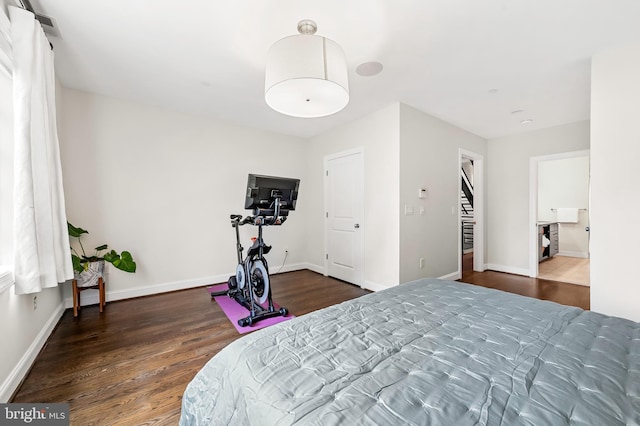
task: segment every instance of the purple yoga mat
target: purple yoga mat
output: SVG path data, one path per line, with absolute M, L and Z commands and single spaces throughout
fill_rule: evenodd
M 295 317 L 290 312 L 285 316 L 278 316 L 261 320 L 249 326 L 242 327 L 238 325 L 238 320 L 249 315 L 249 311 L 243 306 L 227 295 L 215 296 L 214 298 L 222 310 L 240 334 L 247 333 L 256 330 L 288 320 Z M 226 284 L 219 284 L 206 288 L 209 293 L 227 290 L 229 286 Z M 280 306 L 274 302 L 274 307 L 279 310 Z

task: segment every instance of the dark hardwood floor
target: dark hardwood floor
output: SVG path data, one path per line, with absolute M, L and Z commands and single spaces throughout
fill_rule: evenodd
M 84 307 L 79 317 L 74 319 L 71 310 L 67 310 L 36 360 L 29 374 L 11 402 L 70 402 L 71 425 L 176 425 L 179 418 L 182 393 L 195 374 L 213 355 L 240 336 L 204 288 L 181 291 L 109 303 L 101 315 L 97 306 Z M 272 287 L 275 300 L 297 316 L 369 293 L 352 285 L 308 271 L 298 271 L 272 276 Z M 462 281 L 583 307 L 588 307 L 588 288 L 584 287 L 493 272 L 475 273 L 464 273 Z
M 514 293 L 539 299 L 553 301 L 557 303 L 579 307 L 586 310 L 590 309 L 590 288 L 585 286 L 542 279 L 532 278 L 523 276 L 492 271 L 478 272 L 474 272 L 472 267 L 473 261 L 472 253 L 463 257 L 463 270 L 461 282 L 469 283 Z
M 209 359 L 225 346 L 241 337 L 203 287 L 187 290 L 109 303 L 101 315 L 97 306 L 83 307 L 78 318 L 74 319 L 71 310 L 67 310 L 42 351 L 38 356 L 29 374 L 11 402 L 69 402 L 71 425 L 177 425 L 180 413 L 181 396 L 187 384 Z M 297 316 L 370 293 L 358 287 L 308 271 L 298 271 L 272 276 L 272 288 L 274 300 Z

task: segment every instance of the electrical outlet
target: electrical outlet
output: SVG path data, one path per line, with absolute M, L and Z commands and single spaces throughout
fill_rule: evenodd
M 424 258 L 420 258 L 419 262 L 419 266 L 420 268 L 424 268 L 424 263 L 425 259 Z
M 37 308 L 37 296 L 34 296 L 33 299 L 33 309 L 36 310 Z

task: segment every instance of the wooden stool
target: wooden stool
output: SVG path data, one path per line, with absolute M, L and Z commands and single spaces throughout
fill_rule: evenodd
M 103 278 L 99 276 L 97 285 L 82 287 L 78 287 L 76 278 L 72 280 L 73 304 L 74 305 L 73 309 L 74 317 L 77 317 L 79 311 L 81 307 L 80 297 L 80 293 L 84 290 L 89 289 L 98 289 L 99 293 L 99 304 L 100 312 L 102 313 L 104 308 L 105 302 L 105 288 Z

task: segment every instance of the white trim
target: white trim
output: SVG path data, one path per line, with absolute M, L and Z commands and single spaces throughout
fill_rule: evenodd
M 529 270 L 525 268 L 520 268 L 508 266 L 493 264 L 487 264 L 486 267 L 489 271 L 490 270 L 518 275 L 529 276 Z
M 16 366 L 15 366 L 6 379 L 0 386 L 0 402 L 3 403 L 7 402 L 18 388 L 23 380 L 27 375 L 37 356 L 46 343 L 49 337 L 57 325 L 65 310 L 63 305 L 59 304 L 22 357 Z
M 228 282 L 229 277 L 234 274 L 230 272 L 226 274 L 221 274 L 189 280 L 171 282 L 158 284 L 148 287 L 114 291 L 108 291 L 109 287 L 108 282 L 105 287 L 106 293 L 105 297 L 108 302 L 146 296 L 187 289 Z M 81 306 L 95 305 L 99 303 L 99 296 L 97 290 L 85 290 L 81 299 Z M 289 272 L 304 269 L 308 269 L 308 264 L 302 263 L 286 265 L 279 273 Z M 66 298 L 64 302 L 65 307 L 69 308 L 73 307 L 72 296 Z M 271 273 L 272 276 L 278 273 Z
M 324 266 L 317 265 L 315 264 L 307 263 L 305 266 L 305 268 L 317 273 L 322 275 L 327 276 L 326 271 Z M 304 268 L 300 268 L 303 269 L 305 269 Z
M 460 279 L 461 271 L 457 271 L 455 272 L 438 277 L 438 279 L 445 280 L 455 280 Z
M 310 269 L 309 264 L 305 263 L 295 263 L 297 264 L 292 264 L 286 265 L 280 270 L 277 272 L 270 271 L 269 274 L 272 275 L 276 275 L 281 273 L 285 273 L 295 271 L 306 269 Z M 226 278 L 225 281 L 226 283 Z
M 397 286 L 397 284 L 393 285 L 386 285 L 366 280 L 365 280 L 364 284 L 361 288 L 369 290 L 375 292 L 387 289 L 392 287 Z
M 365 280 L 364 286 L 360 287 L 372 291 L 378 291 L 386 289 L 398 285 L 394 284 L 386 285 L 382 284 L 371 281 Z M 316 265 L 311 263 L 307 263 L 305 264 L 300 264 L 301 267 L 298 269 L 307 269 L 314 272 L 321 274 L 325 276 L 329 276 L 325 272 L 323 266 Z
M 560 251 L 556 254 L 559 256 L 571 257 L 578 258 L 589 258 L 589 254 L 588 252 L 584 252 L 564 251 Z
M 529 270 L 526 275 L 534 278 L 538 277 L 538 266 L 539 262 L 538 255 L 538 228 L 537 224 L 538 212 L 538 173 L 539 163 L 543 161 L 548 161 L 590 156 L 590 149 L 532 157 L 530 158 L 529 199 Z M 590 215 L 589 210 L 586 215 Z

